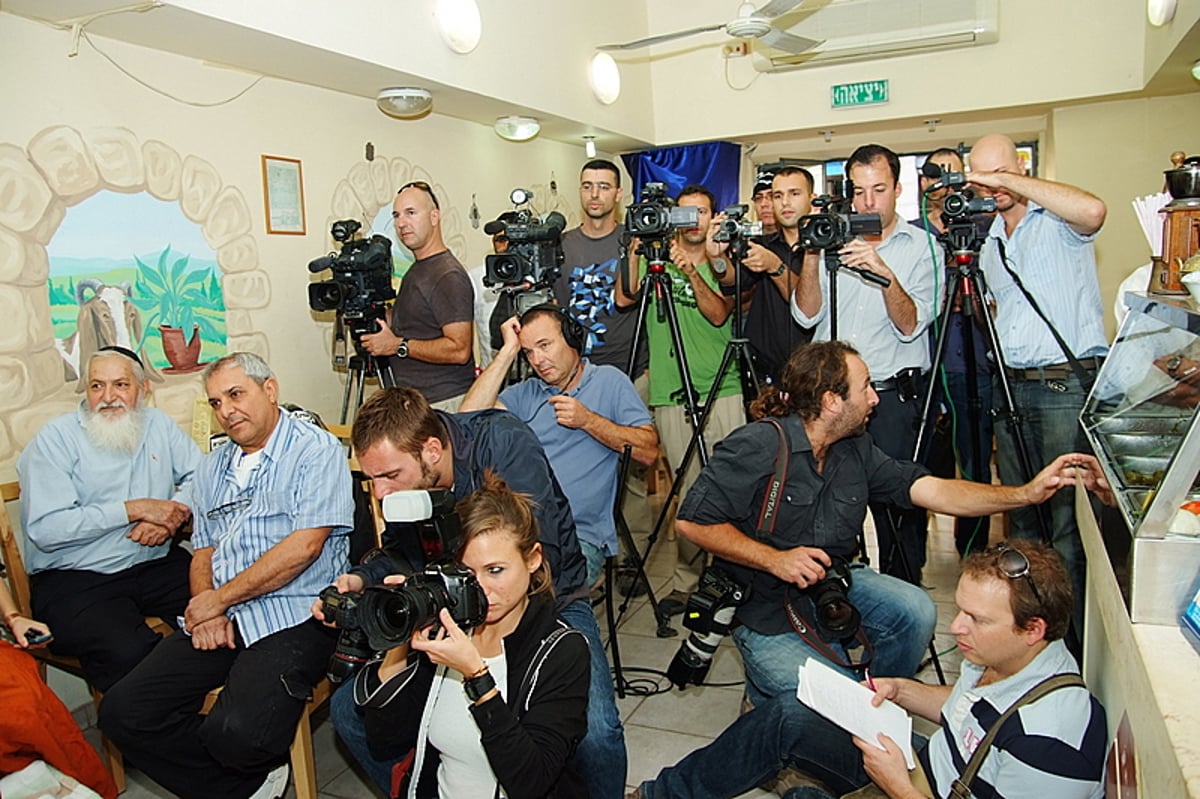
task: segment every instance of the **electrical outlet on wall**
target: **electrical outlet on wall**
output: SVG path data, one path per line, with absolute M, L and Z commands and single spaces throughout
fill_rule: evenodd
M 731 58 L 740 57 L 748 55 L 749 43 L 743 40 L 727 44 L 723 46 L 723 55 L 727 58 Z

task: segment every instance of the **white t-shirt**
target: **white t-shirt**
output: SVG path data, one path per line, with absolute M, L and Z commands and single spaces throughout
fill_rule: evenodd
M 446 677 L 440 685 L 430 716 L 427 740 L 441 753 L 438 774 L 439 796 L 443 799 L 475 799 L 494 796 L 497 782 L 481 742 L 479 730 L 468 708 L 468 701 L 462 686 L 463 676 L 453 669 L 447 669 Z M 505 655 L 484 659 L 502 697 L 506 686 L 507 669 Z

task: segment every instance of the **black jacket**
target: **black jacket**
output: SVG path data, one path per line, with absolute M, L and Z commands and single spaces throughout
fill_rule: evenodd
M 585 638 L 557 617 L 549 597 L 534 596 L 515 630 L 503 640 L 508 669 L 508 683 L 503 695 L 469 707 L 480 731 L 484 751 L 505 795 L 511 799 L 586 797 L 586 787 L 568 762 L 585 731 L 591 662 Z M 432 685 L 441 670 L 422 654 L 410 660 L 410 666 L 380 685 L 376 663 L 363 668 L 355 682 L 355 701 L 364 707 L 365 729 L 373 750 L 389 752 L 394 758 L 416 750 Z M 415 792 L 418 797 L 437 797 L 438 752 L 427 742 Z M 544 641 L 561 628 L 564 632 L 537 657 Z M 406 795 L 412 774 L 407 774 L 398 795 Z M 412 769 L 414 760 L 405 760 L 405 767 Z

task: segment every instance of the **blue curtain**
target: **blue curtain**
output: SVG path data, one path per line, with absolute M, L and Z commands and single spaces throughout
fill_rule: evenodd
M 636 202 L 645 183 L 658 182 L 666 184 L 669 196 L 675 197 L 686 184 L 700 184 L 713 192 L 717 199 L 717 212 L 739 201 L 740 146 L 727 142 L 709 142 L 622 155 L 626 168 L 633 179 L 633 197 Z

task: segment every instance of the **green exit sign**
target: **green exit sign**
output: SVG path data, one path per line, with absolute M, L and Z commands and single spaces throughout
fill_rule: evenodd
M 878 80 L 832 85 L 831 90 L 831 102 L 833 109 L 873 104 L 886 103 L 889 99 L 889 80 Z

